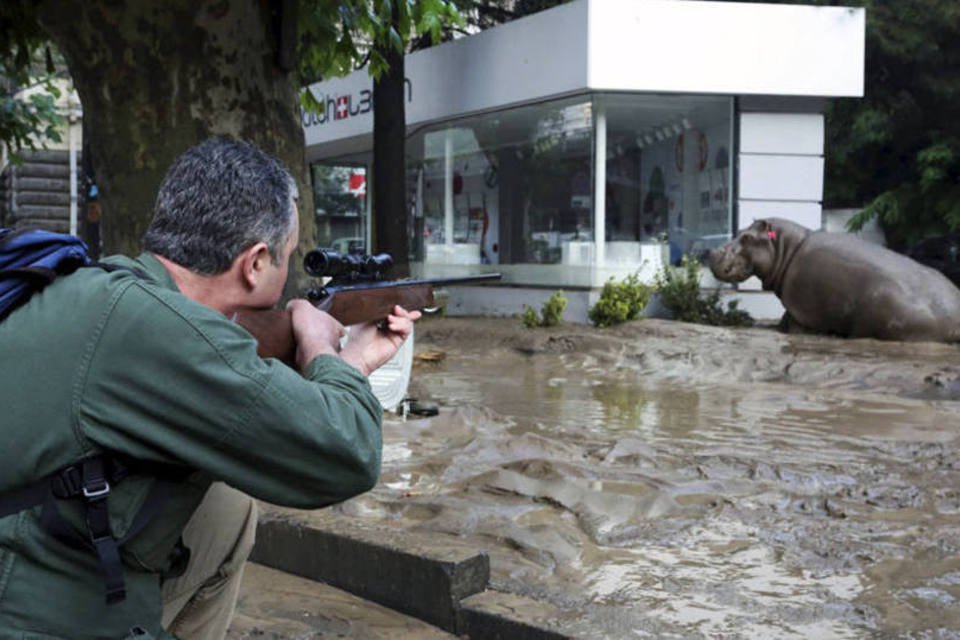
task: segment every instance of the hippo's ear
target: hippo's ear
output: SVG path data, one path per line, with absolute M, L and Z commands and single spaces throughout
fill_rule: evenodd
M 769 221 L 765 219 L 755 219 L 751 225 L 740 233 L 740 237 L 741 241 L 754 242 L 766 237 L 769 232 L 771 225 Z

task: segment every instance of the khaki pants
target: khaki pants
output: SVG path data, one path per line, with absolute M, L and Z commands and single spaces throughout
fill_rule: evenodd
M 244 494 L 219 482 L 212 485 L 184 530 L 183 541 L 192 552 L 186 572 L 180 577 L 165 581 L 162 586 L 164 628 L 183 640 L 219 640 L 224 638 L 233 615 L 246 560 L 254 546 L 257 517 L 256 502 Z

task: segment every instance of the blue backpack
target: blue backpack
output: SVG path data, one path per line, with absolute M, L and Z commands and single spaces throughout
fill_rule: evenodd
M 90 264 L 86 245 L 76 236 L 35 229 L 16 230 L 0 228 L 0 321 L 15 308 L 26 301 L 33 294 L 52 282 L 57 276 L 71 273 L 81 266 Z

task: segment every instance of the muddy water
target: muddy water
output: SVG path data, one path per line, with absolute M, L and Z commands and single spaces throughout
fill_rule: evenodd
M 490 553 L 493 587 L 553 603 L 575 614 L 565 631 L 583 638 L 690 637 L 795 638 L 960 637 L 960 391 L 957 347 L 942 345 L 903 345 L 779 334 L 769 329 L 727 330 L 648 320 L 605 332 L 577 326 L 531 333 L 513 320 L 430 320 L 419 327 L 413 394 L 440 404 L 439 417 L 386 420 L 383 480 L 374 491 L 337 508 L 358 518 L 469 542 Z

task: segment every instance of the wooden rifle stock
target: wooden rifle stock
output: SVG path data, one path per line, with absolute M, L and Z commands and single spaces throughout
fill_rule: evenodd
M 408 310 L 419 310 L 436 306 L 434 295 L 434 285 L 461 284 L 499 279 L 501 274 L 484 274 L 456 278 L 368 282 L 326 288 L 327 294 L 316 306 L 332 316 L 345 326 L 383 320 L 398 305 Z M 257 354 L 264 358 L 273 357 L 290 364 L 295 361 L 296 345 L 293 332 L 290 311 L 271 309 L 246 311 L 238 314 L 235 321 L 254 336 L 258 343 Z

